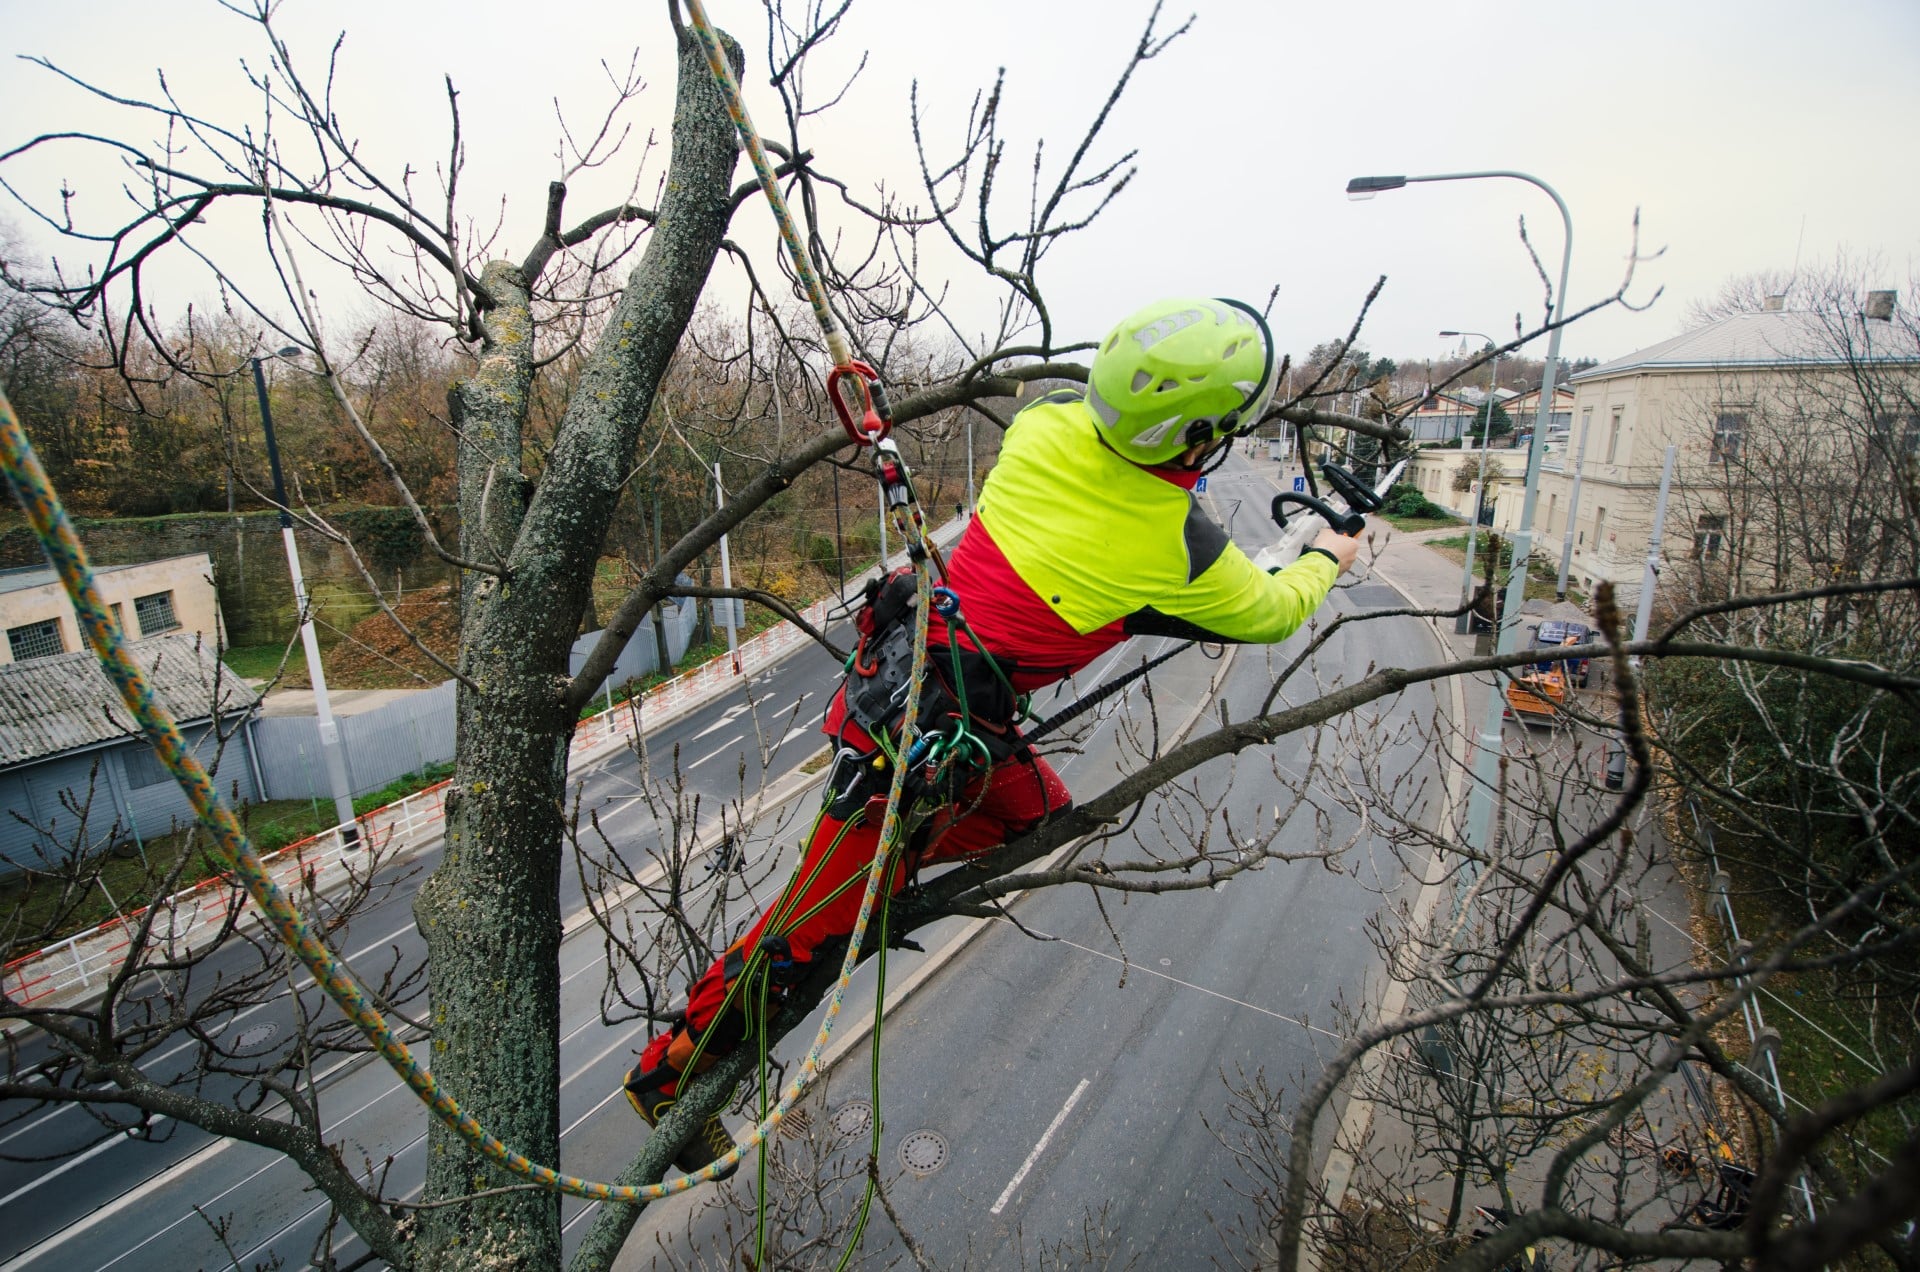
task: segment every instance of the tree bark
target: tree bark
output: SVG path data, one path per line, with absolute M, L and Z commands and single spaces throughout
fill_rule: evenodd
M 699 298 L 724 235 L 737 148 L 732 126 L 693 39 L 681 37 L 671 166 L 659 219 L 565 415 L 538 486 L 525 498 L 518 465 L 535 333 L 524 280 L 515 266 L 495 262 L 482 276 L 490 299 L 480 373 L 455 390 L 462 426 L 461 501 L 470 560 L 503 560 L 505 576 L 469 578 L 463 595 L 463 671 L 479 689 L 460 694 L 455 779 L 448 796 L 445 859 L 416 899 L 416 917 L 429 945 L 435 1073 L 489 1131 L 536 1161 L 558 1165 L 560 880 L 567 746 L 575 721 L 566 699 L 568 654 L 598 556 L 654 393 Z M 558 1268 L 560 1260 L 559 1198 L 536 1192 L 514 1192 L 422 1212 L 417 1266 Z M 451 1129 L 430 1125 L 426 1200 L 442 1201 L 515 1181 L 470 1151 Z

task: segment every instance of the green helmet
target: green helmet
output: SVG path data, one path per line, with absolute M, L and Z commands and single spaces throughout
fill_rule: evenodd
M 1240 302 L 1221 299 L 1174 299 L 1151 305 L 1126 318 L 1104 339 L 1093 361 L 1086 400 L 1109 447 L 1126 459 L 1142 465 L 1164 464 L 1194 445 L 1229 436 L 1257 421 L 1272 396 L 1274 360 L 1270 335 L 1260 313 Z

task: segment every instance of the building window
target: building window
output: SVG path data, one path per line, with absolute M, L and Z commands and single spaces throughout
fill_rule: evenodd
M 58 619 L 50 619 L 9 629 L 7 633 L 12 657 L 16 662 L 61 654 L 65 652 Z
M 1742 440 L 1747 423 L 1747 415 L 1743 412 L 1720 411 L 1716 417 L 1709 458 L 1712 463 L 1732 463 L 1738 460 Z
M 143 743 L 123 748 L 121 754 L 122 771 L 128 788 L 135 790 L 141 790 L 173 782 L 173 778 L 149 746 Z
M 1692 553 L 1694 560 L 1715 560 L 1719 555 L 1724 527 L 1724 516 L 1715 514 L 1703 514 L 1698 518 Z
M 142 637 L 176 629 L 181 626 L 175 614 L 172 591 L 135 597 L 134 604 L 136 617 Z
M 1604 507 L 1597 507 L 1594 522 L 1594 545 L 1597 549 L 1603 541 L 1605 530 L 1607 511 Z
M 111 602 L 110 607 L 114 623 L 124 635 L 127 630 L 123 602 Z
M 1612 409 L 1605 457 L 1605 462 L 1612 464 L 1616 462 L 1624 412 L 1624 406 L 1617 406 Z
M 1877 417 L 1877 422 L 1886 430 L 1885 434 L 1897 460 L 1910 459 L 1920 454 L 1920 413 L 1901 415 L 1884 415 Z

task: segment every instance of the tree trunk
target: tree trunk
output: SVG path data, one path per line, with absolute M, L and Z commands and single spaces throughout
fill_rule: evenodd
M 725 230 L 738 143 L 695 41 L 681 40 L 671 166 L 658 221 L 561 423 L 539 484 L 523 504 L 518 458 L 535 340 L 525 281 L 512 266 L 495 263 L 482 276 L 491 293 L 480 372 L 455 390 L 462 427 L 460 481 L 465 547 L 471 559 L 504 561 L 506 576 L 467 579 L 462 616 L 463 670 L 478 690 L 460 693 L 455 778 L 447 799 L 446 857 L 417 897 L 415 909 L 431 961 L 434 1072 L 469 1113 L 510 1146 L 541 1163 L 558 1165 L 560 880 L 567 745 L 574 723 L 566 706 L 567 655 L 652 395 L 695 308 Z M 559 1200 L 538 1192 L 514 1192 L 421 1213 L 418 1266 L 556 1268 L 560 1261 Z M 440 1201 L 518 1181 L 489 1165 L 437 1120 L 430 1127 L 426 1200 Z

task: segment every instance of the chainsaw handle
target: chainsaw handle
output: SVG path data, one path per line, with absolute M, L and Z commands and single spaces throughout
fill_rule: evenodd
M 1288 525 L 1285 505 L 1298 504 L 1323 520 L 1337 533 L 1355 538 L 1365 530 L 1365 518 L 1361 513 L 1352 511 L 1340 512 L 1321 499 L 1303 493 L 1287 491 L 1275 495 L 1270 506 L 1270 513 L 1277 526 L 1284 531 Z

